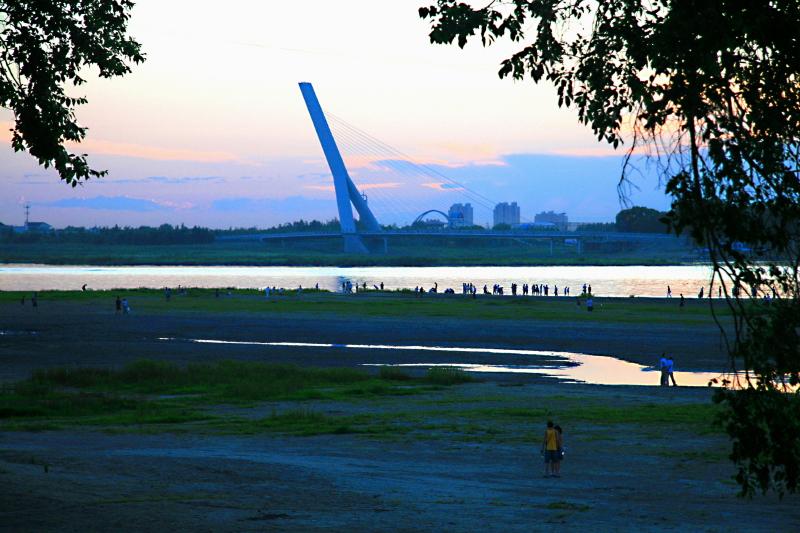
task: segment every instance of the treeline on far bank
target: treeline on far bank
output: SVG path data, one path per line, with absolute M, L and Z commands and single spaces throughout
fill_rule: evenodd
M 637 206 L 621 210 L 616 216 L 614 223 L 594 223 L 582 224 L 578 227 L 578 231 L 585 232 L 612 232 L 635 233 L 667 233 L 667 226 L 664 220 L 666 213 L 649 208 Z
M 200 244 L 211 243 L 215 240 L 215 232 L 211 229 L 199 227 L 173 226 L 166 223 L 156 227 L 143 226 L 139 227 L 97 227 L 93 228 L 69 227 L 62 229 L 52 229 L 45 231 L 26 231 L 20 232 L 9 226 L 0 226 L 0 242 L 11 243 L 62 243 L 95 244 L 146 245 Z
M 256 228 L 233 228 L 225 230 L 193 226 L 163 224 L 157 227 L 146 226 L 134 227 L 95 227 L 89 228 L 72 226 L 61 229 L 20 229 L 0 223 L 0 243 L 24 244 L 29 243 L 56 243 L 120 245 L 164 245 L 187 244 L 210 244 L 219 236 L 255 233 L 329 232 L 334 233 L 340 230 L 338 220 L 334 219 L 325 222 L 301 220 L 264 229 Z M 665 233 L 667 229 L 662 219 L 665 214 L 656 210 L 642 207 L 633 207 L 619 212 L 614 223 L 581 224 L 577 231 L 604 232 Z

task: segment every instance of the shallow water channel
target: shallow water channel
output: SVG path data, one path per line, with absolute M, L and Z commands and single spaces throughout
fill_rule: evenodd
M 602 385 L 632 385 L 659 386 L 660 374 L 656 369 L 609 356 L 564 352 L 474 347 L 459 347 L 404 345 L 332 344 L 318 343 L 238 341 L 207 339 L 182 339 L 165 337 L 158 340 L 214 344 L 283 347 L 304 347 L 325 349 L 408 351 L 454 353 L 453 361 L 445 363 L 395 363 L 389 366 L 429 368 L 435 366 L 452 367 L 475 373 L 511 373 L 538 374 L 571 383 L 584 383 Z M 498 365 L 469 363 L 469 354 L 487 354 L 533 356 L 542 358 L 542 364 L 512 365 Z M 682 372 L 676 369 L 675 375 L 678 386 L 707 386 L 712 379 L 722 380 L 725 376 L 717 372 Z M 364 362 L 362 366 L 386 366 Z M 403 360 L 399 352 L 398 361 Z

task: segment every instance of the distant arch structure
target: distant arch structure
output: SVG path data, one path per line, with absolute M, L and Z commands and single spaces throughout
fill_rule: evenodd
M 436 209 L 430 209 L 417 216 L 415 220 L 413 221 L 412 225 L 415 225 L 424 221 L 424 217 L 430 214 L 439 214 L 444 217 L 446 223 L 450 224 L 450 219 L 449 215 L 440 210 Z

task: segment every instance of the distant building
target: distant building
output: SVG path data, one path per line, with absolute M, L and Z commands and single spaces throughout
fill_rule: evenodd
M 18 234 L 23 233 L 37 233 L 41 234 L 48 233 L 52 228 L 52 226 L 44 222 L 27 222 L 22 226 L 13 226 L 13 232 Z
M 26 231 L 34 233 L 45 233 L 49 232 L 52 228 L 52 226 L 44 222 L 26 222 Z
M 506 224 L 512 226 L 520 225 L 520 209 L 516 202 L 508 203 L 504 202 L 496 205 L 493 214 L 493 225 L 496 226 L 500 224 Z
M 470 203 L 463 204 L 457 203 L 451 206 L 448 212 L 448 217 L 450 228 L 469 227 L 474 225 L 473 216 L 473 209 Z
M 24 233 L 28 232 L 33 233 L 46 233 L 51 232 L 52 226 L 44 222 L 33 222 L 29 221 L 30 208 L 30 204 L 25 204 L 25 221 L 24 226 L 14 226 L 13 229 L 14 233 Z
M 567 231 L 569 224 L 566 213 L 556 213 L 552 211 L 542 212 L 536 215 L 534 221 L 538 223 L 552 223 L 561 231 Z

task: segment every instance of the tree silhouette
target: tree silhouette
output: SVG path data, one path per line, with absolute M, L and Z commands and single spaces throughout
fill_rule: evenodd
M 133 2 L 128 0 L 74 0 L 66 1 L 0 0 L 0 107 L 9 108 L 14 114 L 14 125 L 12 129 L 12 145 L 15 151 L 28 151 L 45 168 L 54 167 L 65 182 L 74 187 L 83 180 L 107 174 L 89 167 L 86 154 L 73 154 L 64 146 L 67 141 L 81 142 L 86 134 L 86 129 L 77 124 L 75 114 L 76 107 L 87 102 L 84 97 L 68 95 L 68 89 L 74 89 L 84 83 L 85 69 L 96 66 L 100 77 L 122 76 L 130 71 L 129 62 L 138 63 L 145 61 L 139 44 L 125 34 Z
M 420 17 L 431 20 L 431 42 L 464 46 L 475 37 L 486 47 L 503 38 L 519 44 L 519 50 L 500 64 L 499 76 L 550 82 L 557 91 L 559 105 L 577 109 L 579 121 L 590 126 L 597 137 L 617 147 L 628 142 L 620 188 L 624 197 L 632 155 L 643 153 L 656 163 L 672 203 L 666 222 L 675 233 L 688 232 L 701 247 L 708 248 L 713 269 L 711 288 L 721 287 L 733 318 L 733 332 L 720 325 L 729 353 L 731 379 L 738 388 L 720 391 L 714 399 L 724 405 L 724 424 L 733 441 L 732 459 L 739 465 L 738 480 L 744 494 L 751 495 L 757 489 L 796 492 L 800 481 L 800 405 L 800 310 L 798 272 L 800 249 L 800 5 L 797 1 L 699 0 L 680 2 L 661 0 L 533 0 L 490 1 L 478 9 L 454 0 L 442 0 L 419 10 Z

